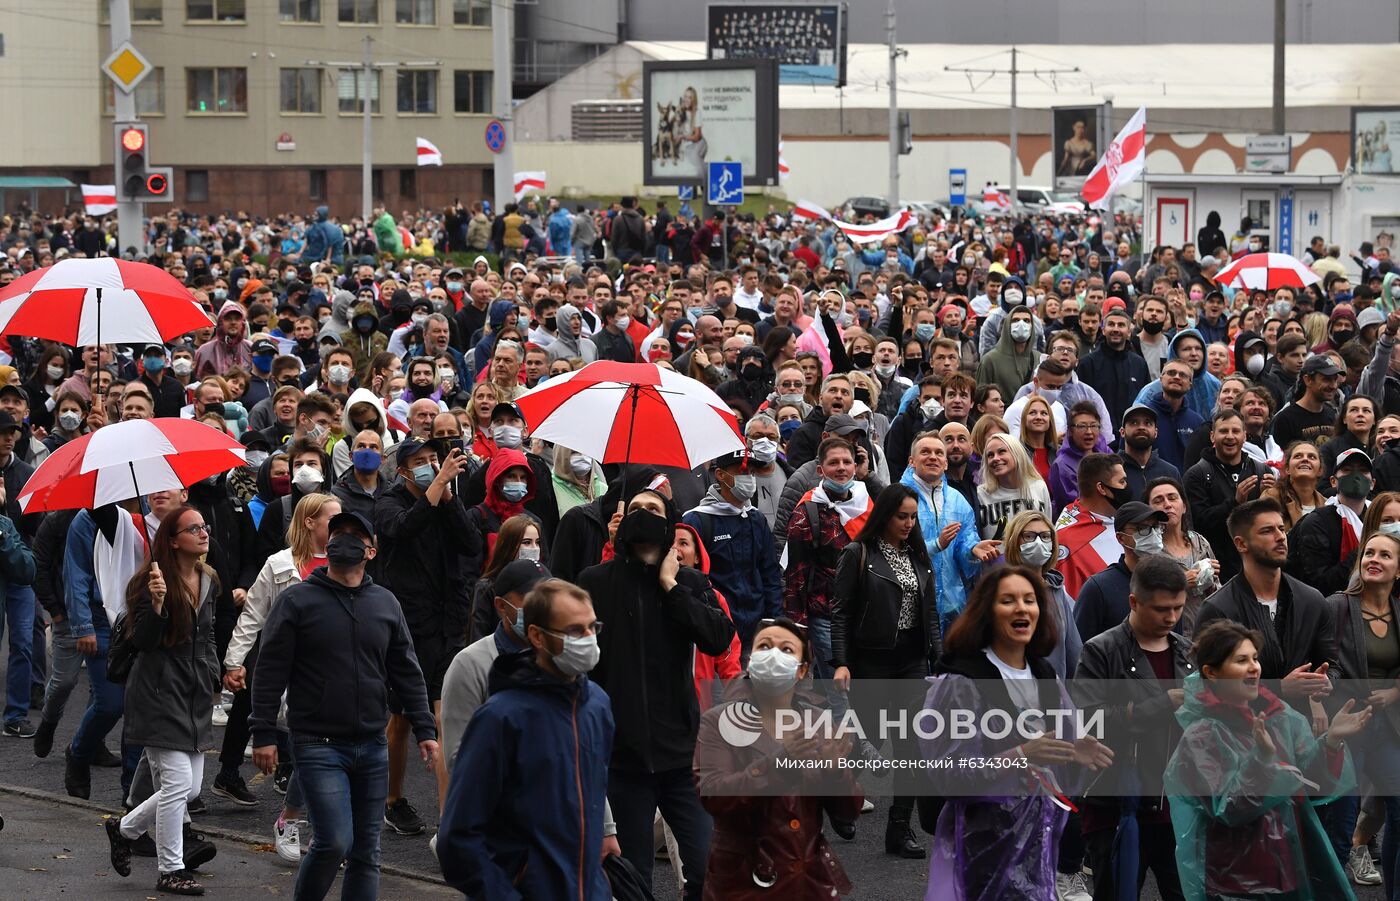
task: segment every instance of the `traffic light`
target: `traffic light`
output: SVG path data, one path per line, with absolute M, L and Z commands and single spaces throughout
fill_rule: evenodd
M 116 128 L 116 147 L 115 166 L 119 198 L 126 201 L 169 202 L 173 200 L 170 167 L 152 167 L 148 161 L 148 129 L 145 123 L 117 123 Z

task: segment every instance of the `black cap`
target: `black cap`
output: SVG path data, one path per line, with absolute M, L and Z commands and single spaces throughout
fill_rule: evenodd
M 265 354 L 271 354 L 276 355 L 278 352 L 278 346 L 275 341 L 268 339 L 260 339 L 252 345 L 251 352 L 254 356 Z
M 1119 507 L 1115 514 L 1114 523 L 1115 531 L 1122 531 L 1126 525 L 1135 525 L 1149 521 L 1156 523 L 1165 523 L 1169 520 L 1167 513 L 1138 501 L 1131 501 Z
M 499 402 L 493 407 L 491 412 L 490 421 L 494 422 L 498 417 L 507 416 L 518 418 L 525 423 L 525 418 L 517 404 L 510 402 Z
M 445 456 L 446 452 L 441 442 L 437 438 L 421 439 L 410 437 L 401 442 L 398 446 L 396 452 L 396 464 L 403 467 L 409 458 L 426 448 L 435 451 L 441 458 Z
M 1310 374 L 1328 376 L 1334 376 L 1342 374 L 1344 370 L 1339 366 L 1327 354 L 1319 354 L 1308 358 L 1305 362 L 1301 371 L 1302 376 Z
M 494 595 L 503 597 L 513 592 L 525 594 L 541 581 L 552 577 L 547 568 L 537 560 L 517 559 L 507 564 L 497 574 L 492 584 L 492 590 Z
M 10 384 L 6 384 L 0 387 L 0 397 L 3 397 L 12 395 L 18 397 L 28 405 L 30 402 L 29 393 L 22 387 Z
M 366 537 L 372 540 L 375 536 L 374 526 L 371 521 L 361 513 L 347 510 L 341 512 L 332 517 L 328 524 L 328 534 L 332 534 L 341 528 L 348 527 L 360 532 Z
M 741 450 L 727 453 L 714 459 L 712 464 L 714 468 L 719 469 L 725 468 L 731 466 L 738 466 L 747 467 L 748 459 L 748 455 L 747 450 Z
M 249 429 L 244 432 L 240 439 L 240 443 L 247 449 L 253 449 L 256 447 L 261 447 L 269 451 L 272 451 L 272 443 L 270 438 L 260 430 Z
M 854 432 L 866 433 L 866 428 L 849 415 L 844 413 L 838 413 L 828 416 L 823 427 L 823 432 L 828 435 L 835 435 L 844 437 Z
M 166 345 L 158 343 L 152 343 L 145 346 L 142 352 L 142 356 L 157 356 L 166 357 L 168 352 Z
M 22 424 L 16 421 L 10 413 L 6 411 L 0 410 L 0 432 L 11 430 L 22 430 Z M 5 386 L 9 388 L 14 386 Z
M 462 276 L 464 271 L 459 267 L 454 267 L 447 270 L 445 274 L 444 273 L 444 278 L 449 277 L 453 275 Z

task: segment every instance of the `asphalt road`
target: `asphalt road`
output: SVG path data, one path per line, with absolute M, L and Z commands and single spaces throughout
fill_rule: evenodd
M 87 702 L 87 683 L 84 675 L 58 728 L 53 753 L 45 760 L 34 757 L 32 741 L 0 736 L 0 814 L 6 821 L 0 836 L 0 877 L 5 880 L 0 897 L 48 898 L 151 897 L 154 893 L 154 862 L 137 857 L 131 878 L 123 880 L 110 871 L 102 814 L 120 811 L 119 769 L 93 768 L 91 804 L 69 804 L 63 788 L 63 749 L 71 738 Z M 209 831 L 220 855 L 203 870 L 211 897 L 291 897 L 294 872 L 271 852 L 271 828 L 283 800 L 248 761 L 241 771 L 260 803 L 247 809 L 213 794 L 212 783 L 219 769 L 217 751 L 206 754 L 203 799 L 208 810 L 194 818 L 197 827 Z M 457 894 L 441 884 L 438 866 L 427 844 L 437 825 L 436 782 L 415 757 L 409 760 L 405 792 L 429 827 L 422 836 L 400 836 L 386 828 L 382 841 L 382 862 L 386 871 L 381 898 L 453 897 Z M 861 819 L 854 842 L 832 838 L 833 845 L 855 888 L 849 897 L 863 901 L 908 901 L 925 896 L 928 870 L 926 860 L 903 860 L 883 853 L 883 835 L 888 799 L 876 798 L 877 810 Z M 656 860 L 653 890 L 658 901 L 676 901 L 678 884 L 667 861 Z M 1380 887 L 1357 890 L 1359 899 L 1380 901 Z M 1150 881 L 1141 898 L 1155 901 L 1159 898 Z M 120 723 L 107 741 L 117 751 Z M 0 651 L 0 669 L 3 673 L 5 654 Z M 215 727 L 216 739 L 222 738 L 222 728 Z M 918 838 L 927 847 L 927 835 Z

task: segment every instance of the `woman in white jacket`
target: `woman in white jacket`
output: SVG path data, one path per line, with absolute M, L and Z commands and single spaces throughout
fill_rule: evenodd
M 288 531 L 289 547 L 269 557 L 248 592 L 224 658 L 225 688 L 243 694 L 248 690 L 249 668 L 255 668 L 255 646 L 273 605 L 287 588 L 302 581 L 315 569 L 326 564 L 329 521 L 342 510 L 335 496 L 317 493 L 304 496 L 296 505 Z M 291 863 L 300 863 L 299 821 L 302 811 L 301 794 L 290 765 L 282 764 L 274 777 L 274 786 L 287 795 L 283 808 L 274 826 L 274 844 L 279 857 Z

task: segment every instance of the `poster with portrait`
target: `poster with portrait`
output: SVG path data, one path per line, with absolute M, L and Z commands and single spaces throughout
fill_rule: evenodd
M 745 184 L 775 184 L 777 175 L 777 66 L 774 60 L 720 61 L 674 62 L 648 62 L 643 65 L 644 101 L 644 183 L 650 185 L 703 184 L 709 161 L 737 161 L 742 164 Z
M 1099 107 L 1061 107 L 1052 109 L 1052 135 L 1051 146 L 1053 162 L 1054 185 L 1057 190 L 1078 190 L 1096 164 L 1100 155 Z
M 782 84 L 845 85 L 847 41 L 843 4 L 749 4 L 711 4 L 707 10 L 707 59 L 777 59 Z
M 1390 175 L 1400 174 L 1400 108 L 1353 108 L 1351 152 L 1352 166 L 1356 172 L 1361 174 Z

